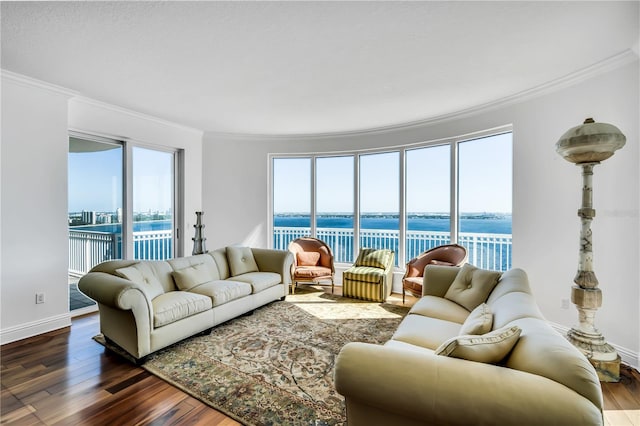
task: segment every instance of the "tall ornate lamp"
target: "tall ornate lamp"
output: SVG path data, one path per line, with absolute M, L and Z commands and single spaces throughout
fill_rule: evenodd
M 579 263 L 571 293 L 571 301 L 576 305 L 579 315 L 579 324 L 570 329 L 566 336 L 581 352 L 585 354 L 595 368 L 601 381 L 610 382 L 618 382 L 620 377 L 620 357 L 614 348 L 606 342 L 605 338 L 595 327 L 594 323 L 596 311 L 602 304 L 602 293 L 598 286 L 598 281 L 593 270 L 592 233 L 590 226 L 595 214 L 592 202 L 592 179 L 594 166 L 612 156 L 614 152 L 624 146 L 626 138 L 617 127 L 606 123 L 597 123 L 591 118 L 587 118 L 582 125 L 571 128 L 556 143 L 556 151 L 566 160 L 582 167 L 583 186 L 582 191 L 582 205 L 578 212 L 581 222 L 579 257 Z

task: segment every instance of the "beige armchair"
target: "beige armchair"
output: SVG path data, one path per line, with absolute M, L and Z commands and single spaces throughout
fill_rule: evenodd
M 405 292 L 408 291 L 414 296 L 418 298 L 422 297 L 423 285 L 423 275 L 425 267 L 430 264 L 449 266 L 460 266 L 466 262 L 467 258 L 467 251 L 463 246 L 456 244 L 438 246 L 424 252 L 415 258 L 410 260 L 406 266 L 406 271 L 402 281 L 403 285 L 403 305 L 405 302 Z
M 292 280 L 292 294 L 294 294 L 297 283 L 310 283 L 319 284 L 324 281 L 331 281 L 332 294 L 334 290 L 334 277 L 335 271 L 333 254 L 331 249 L 324 241 L 311 237 L 304 237 L 293 240 L 289 245 L 288 249 L 294 256 L 291 274 Z

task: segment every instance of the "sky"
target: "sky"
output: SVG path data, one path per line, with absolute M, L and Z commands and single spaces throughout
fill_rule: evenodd
M 489 212 L 512 213 L 512 134 L 508 133 L 459 143 L 459 212 Z M 406 195 L 407 211 L 412 213 L 425 212 L 448 212 L 450 208 L 450 145 L 407 150 L 406 165 Z M 360 155 L 360 208 L 363 213 L 386 212 L 399 212 L 399 184 L 400 180 L 399 155 L 398 151 L 385 153 Z M 321 213 L 339 213 L 352 212 L 354 203 L 354 156 L 316 158 L 317 211 Z M 274 159 L 274 213 L 310 212 L 311 176 L 311 160 L 307 158 Z
M 68 160 L 68 206 L 69 212 L 78 212 L 84 210 L 102 212 L 114 212 L 123 205 L 122 198 L 122 179 L 123 173 L 122 146 L 114 145 L 113 149 L 93 152 L 69 153 Z M 173 153 L 152 150 L 138 147 L 134 147 L 132 151 L 133 173 L 133 212 L 161 211 L 171 210 L 173 189 Z

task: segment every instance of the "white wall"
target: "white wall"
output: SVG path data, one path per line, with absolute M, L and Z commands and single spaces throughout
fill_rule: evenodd
M 0 324 L 1 328 L 0 341 L 4 343 L 19 338 L 70 325 L 68 312 L 67 255 L 68 238 L 67 233 L 67 157 L 68 143 L 67 120 L 67 94 L 22 84 L 2 77 L 2 82 L 1 207 L 1 243 L 2 267 L 0 283 Z M 35 304 L 35 292 L 43 292 L 47 295 L 45 304 Z
M 6 343 L 70 325 L 68 290 L 67 178 L 68 134 L 69 129 L 143 143 L 153 146 L 184 149 L 185 165 L 184 190 L 185 222 L 182 226 L 184 253 L 191 254 L 191 236 L 196 210 L 202 210 L 202 132 L 108 105 L 77 97 L 75 93 L 13 74 L 2 72 L 2 111 L 1 248 L 1 293 L 0 342 Z M 46 292 L 46 303 L 35 305 L 35 292 Z
M 577 268 L 579 228 L 577 213 L 580 204 L 581 170 L 562 159 L 555 151 L 555 143 L 564 132 L 589 117 L 618 126 L 627 136 L 627 145 L 613 157 L 595 168 L 594 199 L 597 216 L 593 224 L 595 269 L 603 290 L 604 302 L 596 317 L 596 323 L 609 341 L 617 346 L 624 360 L 637 366 L 640 332 L 639 217 L 639 112 L 638 58 L 616 64 L 606 71 L 600 68 L 587 77 L 583 74 L 573 82 L 523 99 L 444 121 L 377 132 L 320 137 L 257 137 L 204 134 L 203 207 L 206 213 L 206 234 L 210 248 L 236 243 L 263 246 L 267 244 L 268 153 L 326 152 L 390 146 L 456 136 L 509 124 L 513 124 L 513 253 L 514 267 L 521 267 L 528 272 L 534 293 L 546 318 L 565 329 L 577 323 L 577 312 L 573 306 L 568 310 L 561 309 L 561 300 L 570 298 L 570 288 Z

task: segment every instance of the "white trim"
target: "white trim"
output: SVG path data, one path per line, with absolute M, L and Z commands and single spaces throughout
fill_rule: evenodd
M 6 79 L 25 86 L 36 87 L 69 97 L 77 96 L 80 93 L 61 86 L 56 85 L 40 80 L 3 69 L 0 70 L 1 76 Z
M 211 131 L 206 134 L 214 137 L 227 139 L 234 138 L 246 140 L 293 140 L 300 141 L 316 139 L 335 138 L 350 136 L 372 135 L 411 129 L 463 118 L 479 113 L 518 103 L 569 87 L 596 76 L 613 70 L 638 60 L 638 54 L 632 49 L 627 49 L 620 53 L 582 69 L 564 76 L 508 96 L 454 112 L 409 122 L 360 130 L 343 131 L 308 134 L 267 134 L 220 132 Z
M 617 351 L 621 358 L 622 362 L 631 366 L 637 369 L 640 369 L 640 354 L 632 350 L 615 344 L 610 342 L 607 342 Z M 549 321 L 548 323 L 557 331 L 565 337 L 570 328 L 569 327 Z
M 122 107 L 112 104 L 90 98 L 85 96 L 77 95 L 72 99 L 76 102 L 83 103 L 87 105 L 94 106 L 130 116 L 132 117 L 149 121 L 181 130 L 195 133 L 197 136 L 202 137 L 204 133 L 202 130 L 173 122 L 153 116 Z
M 66 313 L 18 325 L 0 330 L 0 344 L 5 344 L 31 337 L 52 331 L 71 326 L 71 317 L 69 313 Z

